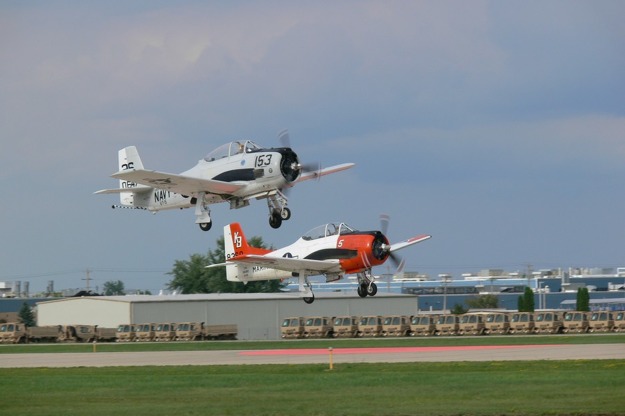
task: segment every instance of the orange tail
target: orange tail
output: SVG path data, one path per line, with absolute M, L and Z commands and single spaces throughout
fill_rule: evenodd
M 271 251 L 269 250 L 253 247 L 249 245 L 241 227 L 239 223 L 232 223 L 224 227 L 224 241 L 225 257 L 226 261 L 229 260 L 252 254 L 263 255 Z

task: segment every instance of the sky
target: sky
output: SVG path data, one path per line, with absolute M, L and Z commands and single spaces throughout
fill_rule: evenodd
M 262 2 L 146 1 L 5 1 L 0 2 L 0 183 L 3 195 L 0 207 L 0 282 L 29 282 L 31 293 L 44 290 L 51 279 L 56 289 L 85 287 L 88 269 L 92 289 L 112 280 L 122 280 L 127 288 L 157 291 L 166 287 L 175 261 L 213 250 L 225 224 L 240 221 L 247 236 L 259 236 L 274 248 L 290 244 L 306 231 L 326 222 L 343 221 L 358 229 L 380 229 L 379 214 L 390 215 L 389 238 L 393 243 L 425 232 L 434 238 L 402 251 L 407 271 L 455 276 L 494 267 L 511 271 L 547 268 L 624 266 L 625 184 L 625 3 L 618 1 L 410 1 L 266 1 Z M 232 140 L 249 139 L 265 147 L 279 146 L 278 133 L 286 127 L 300 159 L 328 166 L 353 161 L 355 168 L 296 186 L 289 194 L 292 218 L 276 231 L 268 226 L 266 201 L 255 201 L 247 208 L 232 211 L 225 203 L 212 206 L 213 230 L 203 233 L 194 223 L 193 210 L 156 213 L 110 208 L 119 201 L 115 195 L 93 195 L 96 190 L 116 187 L 117 150 L 135 144 L 147 169 L 178 173 L 190 168 L 209 151 Z M 374 272 L 387 273 L 391 267 L 383 266 Z

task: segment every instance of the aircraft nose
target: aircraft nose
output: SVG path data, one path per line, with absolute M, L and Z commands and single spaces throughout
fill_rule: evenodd
M 300 173 L 301 169 L 299 163 L 298 155 L 289 148 L 285 148 L 280 150 L 281 155 L 282 157 L 280 166 L 281 172 L 283 176 L 287 182 L 291 182 L 295 181 L 298 177 Z

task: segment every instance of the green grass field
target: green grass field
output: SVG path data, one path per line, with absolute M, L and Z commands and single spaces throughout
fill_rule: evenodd
M 340 364 L 332 371 L 321 365 L 204 366 L 168 367 L 33 369 L 0 369 L 1 414 L 16 415 L 313 415 L 625 415 L 625 361 L 606 360 L 602 361 L 577 361 L 457 363 L 351 364 Z
M 572 361 L 421 363 L 382 364 L 340 364 L 330 371 L 326 365 L 283 365 L 78 368 L 0 369 L 0 414 L 15 415 L 266 415 L 608 415 L 625 415 L 625 360 L 576 360 Z M 226 342 L 98 344 L 97 351 L 177 351 L 241 349 L 409 346 L 620 343 L 625 349 L 625 334 L 598 335 L 463 337 L 251 342 L 244 341 Z M 0 345 L 0 353 L 9 358 L 11 353 L 90 352 L 94 348 L 91 344 Z

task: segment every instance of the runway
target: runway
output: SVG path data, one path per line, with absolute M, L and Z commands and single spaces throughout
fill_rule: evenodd
M 370 348 L 336 348 L 331 350 L 322 348 L 298 349 L 204 351 L 126 352 L 54 353 L 0 354 L 0 368 L 82 367 L 145 366 L 218 365 L 305 364 L 323 364 L 331 361 L 335 364 L 348 363 L 446 362 L 461 361 L 519 361 L 597 359 L 625 359 L 625 344 L 589 344 L 587 345 L 521 345 L 499 346 L 473 346 Z

